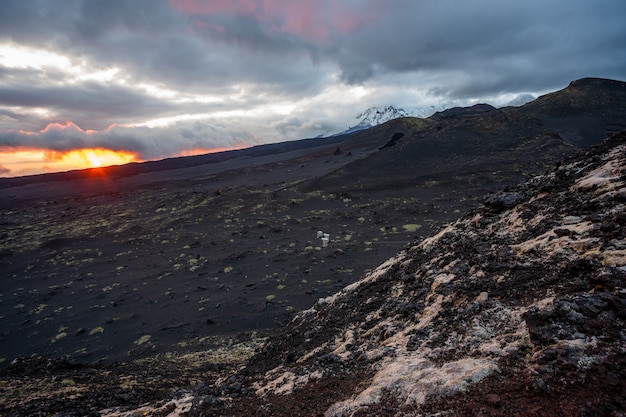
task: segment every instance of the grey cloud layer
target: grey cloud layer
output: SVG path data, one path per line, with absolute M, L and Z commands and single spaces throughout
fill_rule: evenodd
M 257 140 L 253 121 L 210 118 L 213 111 L 244 110 L 289 100 L 305 103 L 337 83 L 368 86 L 375 85 L 381 92 L 401 74 L 434 100 L 449 101 L 538 92 L 564 87 L 571 80 L 586 76 L 626 79 L 626 3 L 622 0 L 573 0 L 506 2 L 495 0 L 452 1 L 372 0 L 357 2 L 304 1 L 302 5 L 328 8 L 310 19 L 322 29 L 328 29 L 326 38 L 295 30 L 276 30 L 289 16 L 264 21 L 246 13 L 184 13 L 165 0 L 110 1 L 106 0 L 10 0 L 0 2 L 0 40 L 63 52 L 102 68 L 121 68 L 126 84 L 86 81 L 70 84 L 62 83 L 62 74 L 0 67 L 0 146 L 16 142 L 50 147 L 92 142 L 138 150 L 145 156 L 164 156 L 184 146 L 221 146 L 237 140 Z M 266 122 L 274 130 L 276 140 L 306 136 L 342 126 L 346 120 L 334 119 L 331 102 L 326 110 L 311 109 Z M 103 130 L 97 139 L 76 131 L 61 144 L 58 138 L 1 133 L 16 128 L 38 131 L 50 122 L 58 122 L 71 120 L 83 129 Z M 181 123 L 167 129 L 106 129 L 109 125 L 140 123 L 153 118 L 207 112 L 207 125 L 199 128 L 196 122 Z M 208 94 L 226 98 L 217 104 L 171 102 L 135 87 L 143 82 L 190 94 Z M 356 26 L 342 30 L 325 27 L 324 19 L 330 19 L 338 3 L 356 15 L 363 13 Z M 53 117 L 38 119 L 23 109 L 46 107 Z
M 150 0 L 114 3 L 96 0 L 54 2 L 54 1 L 4 1 L 0 6 L 0 35 L 34 45 L 45 44 L 88 56 L 104 65 L 122 65 L 130 69 L 137 79 L 146 78 L 183 88 L 210 89 L 217 84 L 227 82 L 246 82 L 266 84 L 296 92 L 318 77 L 314 61 L 335 63 L 340 66 L 342 79 L 358 84 L 386 72 L 440 71 L 446 73 L 465 72 L 475 79 L 492 75 L 512 81 L 522 78 L 525 84 L 547 71 L 557 74 L 615 76 L 622 75 L 626 66 L 626 32 L 622 19 L 626 12 L 626 4 L 620 0 L 529 1 L 512 3 L 492 0 L 455 1 L 443 0 L 437 2 L 404 0 L 382 2 L 377 9 L 379 15 L 355 32 L 338 34 L 322 43 L 296 34 L 271 31 L 252 17 L 222 14 L 190 16 L 177 13 L 167 2 Z M 528 88 L 549 88 L 565 81 L 550 73 L 548 79 L 533 82 Z M 197 22 L 221 27 L 222 31 L 198 28 Z M 503 81 L 492 87 L 485 85 L 486 93 L 502 89 Z
M 574 78 L 586 76 L 623 77 L 626 69 L 626 31 L 622 22 L 626 11 L 626 3 L 614 0 L 553 2 L 535 1 L 517 2 L 477 1 L 463 2 L 444 0 L 436 2 L 407 2 L 405 13 L 389 14 L 377 27 L 345 40 L 347 45 L 345 52 L 337 58 L 341 65 L 345 80 L 362 83 L 369 76 L 386 72 L 420 72 L 441 73 L 445 78 L 431 88 L 439 93 L 451 97 L 483 95 L 504 92 L 543 90 L 552 88 Z

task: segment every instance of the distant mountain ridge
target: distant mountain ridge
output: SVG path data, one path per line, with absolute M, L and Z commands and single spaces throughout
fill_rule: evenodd
M 462 106 L 458 106 L 453 103 L 439 103 L 441 104 L 404 107 L 399 107 L 392 105 L 382 105 L 369 107 L 354 118 L 360 121 L 358 124 L 341 133 L 343 134 L 350 133 L 380 125 L 391 120 L 404 117 L 410 117 L 427 118 L 439 113 L 443 113 L 446 116 L 463 109 L 470 109 L 475 112 L 486 111 L 496 108 L 488 104 L 478 104 L 468 107 Z M 535 97 L 529 94 L 521 94 L 505 106 L 519 106 L 534 100 Z
M 626 82 L 593 78 L 586 78 L 573 82 L 564 89 L 544 95 L 522 106 L 498 108 L 485 104 L 479 104 L 469 107 L 458 107 L 439 112 L 426 119 L 408 117 L 391 120 L 380 125 L 353 133 L 340 146 L 345 152 L 365 146 L 385 151 L 370 154 L 367 158 L 355 161 L 326 176 L 312 180 L 311 189 L 343 190 L 356 187 L 360 190 L 423 184 L 433 181 L 447 181 L 450 174 L 465 187 L 470 187 L 477 172 L 494 174 L 494 166 L 499 167 L 499 171 L 508 184 L 517 183 L 536 169 L 535 174 L 548 167 L 555 159 L 571 154 L 575 149 L 594 145 L 609 135 L 626 129 Z M 521 154 L 527 161 L 521 162 Z

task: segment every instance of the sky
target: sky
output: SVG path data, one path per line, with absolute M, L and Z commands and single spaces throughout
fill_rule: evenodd
M 626 80 L 626 2 L 622 0 L 526 0 L 518 3 L 499 0 L 33 0 L 1 0 L 0 5 L 0 176 L 16 176 L 211 152 L 337 133 L 357 124 L 356 116 L 370 106 L 471 105 L 482 101 L 497 106 L 521 104 L 536 96 L 566 87 L 570 81 L 589 76 Z

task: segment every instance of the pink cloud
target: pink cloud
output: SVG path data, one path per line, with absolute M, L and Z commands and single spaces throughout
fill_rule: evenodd
M 254 14 L 257 9 L 257 0 L 170 0 L 171 5 L 178 10 L 186 14 Z
M 77 125 L 73 122 L 68 120 L 64 124 L 55 122 L 56 123 L 50 123 L 43 129 L 38 132 L 41 133 L 46 133 L 52 131 L 65 131 L 70 130 L 82 133 L 92 134 L 97 132 L 93 130 L 86 130 L 86 131 L 82 129 Z M 23 132 L 27 134 L 27 132 Z
M 255 19 L 265 27 L 268 32 L 275 32 L 293 34 L 314 42 L 326 42 L 335 34 L 349 34 L 378 18 L 385 11 L 385 2 L 381 0 L 366 0 L 355 2 L 340 2 L 328 0 L 217 0 L 213 1 L 203 0 L 170 0 L 170 4 L 179 12 L 190 15 L 217 15 L 224 14 L 239 17 L 247 17 Z

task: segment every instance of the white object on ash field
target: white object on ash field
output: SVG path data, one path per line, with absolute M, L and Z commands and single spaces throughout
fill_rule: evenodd
M 323 247 L 327 247 L 329 242 L 330 236 L 330 234 L 326 233 L 325 233 L 322 231 L 318 231 L 317 234 L 317 238 L 320 238 L 322 241 L 322 245 Z

